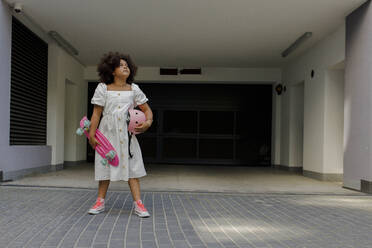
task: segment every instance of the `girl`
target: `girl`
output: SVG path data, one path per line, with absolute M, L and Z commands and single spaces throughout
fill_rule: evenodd
M 104 211 L 104 201 L 110 182 L 115 181 L 123 180 L 128 182 L 134 202 L 133 201 L 134 212 L 141 217 L 150 217 L 140 198 L 140 189 L 139 178 L 146 175 L 139 144 L 135 136 L 130 137 L 127 128 L 127 122 L 128 110 L 137 106 L 144 112 L 147 120 L 142 124 L 136 127 L 136 131 L 144 132 L 151 126 L 153 119 L 152 111 L 147 103 L 148 99 L 138 86 L 133 83 L 137 68 L 128 54 L 110 53 L 104 55 L 97 69 L 101 83 L 97 87 L 91 102 L 94 106 L 93 114 L 91 119 L 90 136 L 89 144 L 94 148 L 98 143 L 94 137 L 102 112 L 103 116 L 99 128 L 100 130 L 113 145 L 119 157 L 120 162 L 117 168 L 108 164 L 105 166 L 101 164 L 102 157 L 96 152 L 95 155 L 95 180 L 99 180 L 98 193 L 98 197 L 95 204 L 88 212 L 90 214 L 97 214 Z

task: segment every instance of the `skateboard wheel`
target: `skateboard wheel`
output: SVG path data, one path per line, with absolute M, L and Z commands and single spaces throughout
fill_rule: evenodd
M 101 164 L 104 166 L 106 166 L 108 163 L 107 159 L 103 159 L 102 161 L 101 159 Z
M 76 131 L 76 134 L 81 136 L 82 134 L 83 136 L 84 130 L 82 128 L 78 128 Z
M 90 121 L 89 120 L 85 120 L 84 122 L 84 126 L 85 128 L 89 128 L 90 126 Z
M 114 159 L 116 154 L 115 151 L 112 150 L 110 151 L 106 154 L 106 158 L 110 160 Z
M 116 152 L 112 150 L 109 152 L 109 153 L 112 159 L 114 159 L 116 155 Z

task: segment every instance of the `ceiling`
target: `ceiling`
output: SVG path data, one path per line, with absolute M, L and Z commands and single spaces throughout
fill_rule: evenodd
M 46 31 L 55 30 L 60 34 L 79 51 L 78 57 L 85 65 L 95 65 L 106 51 L 118 51 L 131 54 L 139 66 L 154 66 L 223 67 L 277 67 L 298 56 L 343 24 L 346 16 L 353 10 L 365 2 L 365 0 L 227 0 L 160 0 L 156 1 L 140 0 L 131 1 L 123 0 L 47 0 L 6 0 L 10 4 L 17 2 L 22 3 L 24 12 Z M 313 36 L 304 44 L 286 58 L 281 58 L 281 52 L 306 31 L 313 32 Z

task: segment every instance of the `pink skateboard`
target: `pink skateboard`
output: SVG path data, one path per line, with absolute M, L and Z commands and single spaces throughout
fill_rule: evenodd
M 105 165 L 110 164 L 113 166 L 118 166 L 119 162 L 119 159 L 116 152 L 114 148 L 104 135 L 97 128 L 95 136 L 96 140 L 101 144 L 97 145 L 95 149 L 100 155 L 103 159 L 104 160 L 101 160 L 102 165 L 107 166 Z M 88 132 L 90 127 L 90 122 L 85 115 L 80 122 L 80 128 L 78 128 L 76 132 L 79 136 L 85 134 L 89 141 L 90 138 Z

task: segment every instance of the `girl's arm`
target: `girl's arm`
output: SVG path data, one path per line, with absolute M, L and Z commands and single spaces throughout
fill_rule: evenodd
M 153 119 L 153 115 L 152 111 L 150 107 L 147 103 L 143 103 L 145 104 L 138 105 L 138 106 L 144 113 L 146 117 L 146 121 L 142 124 L 135 128 L 136 131 L 140 132 L 144 132 L 152 125 Z
M 95 139 L 95 135 L 101 115 L 102 111 L 103 111 L 103 107 L 98 105 L 94 105 L 93 113 L 91 118 L 91 122 L 89 134 L 90 137 L 89 142 L 92 147 L 95 148 L 96 145 L 100 143 Z

